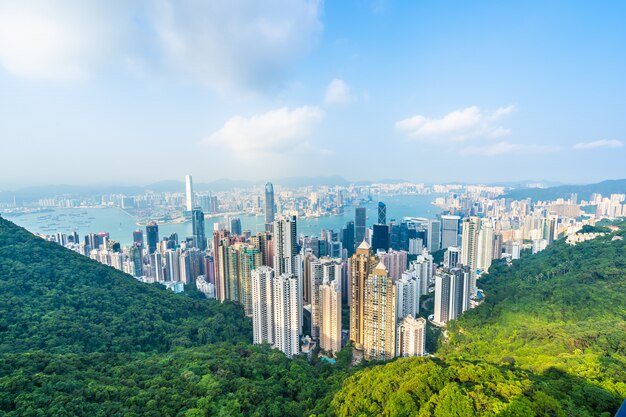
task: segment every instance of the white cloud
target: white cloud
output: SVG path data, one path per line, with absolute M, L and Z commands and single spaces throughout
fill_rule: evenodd
M 230 148 L 237 156 L 249 159 L 284 153 L 312 151 L 314 147 L 309 144 L 308 139 L 314 128 L 324 118 L 324 113 L 320 108 L 313 106 L 304 106 L 295 109 L 281 108 L 247 118 L 242 116 L 235 116 L 226 121 L 222 128 L 213 133 L 205 139 L 205 143 Z
M 580 143 L 573 145 L 573 149 L 578 150 L 586 150 L 604 148 L 619 148 L 625 146 L 622 142 L 618 140 L 598 140 L 596 141 Z
M 462 154 L 468 156 L 496 156 L 513 153 L 523 154 L 536 153 L 549 153 L 561 150 L 560 146 L 511 143 L 506 141 L 502 141 L 482 146 L 472 146 L 465 148 L 461 151 Z
M 498 138 L 510 135 L 511 131 L 496 122 L 515 111 L 513 104 L 490 112 L 484 111 L 475 106 L 468 107 L 464 109 L 454 111 L 440 118 L 430 118 L 422 115 L 418 115 L 395 122 L 396 129 L 407 134 L 410 139 L 421 140 L 462 141 L 475 137 L 492 138 Z
M 333 79 L 326 89 L 325 94 L 325 102 L 329 104 L 344 104 L 349 103 L 352 99 L 350 93 L 350 89 L 347 83 L 340 79 Z
M 293 61 L 308 51 L 323 28 L 320 19 L 322 4 L 321 0 L 271 0 L 267 1 L 247 0 L 212 1 L 188 0 L 161 0 L 154 12 L 154 23 L 167 55 L 175 65 L 219 90 L 266 90 L 276 84 Z
M 77 1 L 64 1 L 52 2 L 34 1 L 0 2 L 0 65 L 13 74 L 22 77 L 53 79 L 78 79 L 87 77 L 94 65 L 106 57 L 126 23 L 113 5 L 105 2 L 98 3 Z

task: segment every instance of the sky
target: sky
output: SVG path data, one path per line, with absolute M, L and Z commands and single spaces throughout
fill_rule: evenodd
M 482 182 L 539 180 L 581 184 L 626 176 L 626 1 L 501 1 L 267 0 L 194 1 L 190 0 L 0 1 L 0 190 L 51 184 L 100 184 L 140 185 L 192 175 L 196 181 L 338 175 L 350 180 L 404 179 L 421 182 Z

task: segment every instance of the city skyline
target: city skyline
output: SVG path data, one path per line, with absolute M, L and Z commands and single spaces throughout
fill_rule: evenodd
M 0 136 L 3 152 L 10 156 L 0 169 L 0 190 L 51 184 L 142 184 L 193 174 L 197 183 L 223 178 L 256 179 L 260 171 L 268 178 L 298 176 L 304 163 L 327 175 L 344 175 L 353 181 L 392 177 L 428 183 L 460 180 L 475 182 L 506 181 L 545 179 L 567 183 L 587 183 L 626 176 L 624 165 L 626 126 L 619 110 L 624 106 L 626 59 L 619 52 L 626 36 L 622 21 L 626 5 L 607 1 L 602 8 L 583 3 L 558 2 L 517 5 L 482 2 L 447 4 L 432 3 L 277 1 L 260 4 L 244 1 L 223 4 L 127 2 L 87 3 L 67 1 L 51 6 L 39 1 L 0 4 L 0 110 L 4 116 Z M 86 160 L 103 168 L 78 172 L 76 167 Z M 437 169 L 444 164 L 454 169 Z

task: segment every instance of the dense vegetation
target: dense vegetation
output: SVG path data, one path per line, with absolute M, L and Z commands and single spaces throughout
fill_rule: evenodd
M 534 201 L 551 201 L 560 198 L 568 199 L 572 193 L 576 193 L 579 200 L 589 200 L 592 193 L 597 193 L 601 194 L 607 198 L 610 194 L 622 194 L 626 193 L 626 179 L 619 179 L 617 180 L 608 180 L 593 184 L 583 185 L 566 185 L 544 188 L 523 188 L 512 190 L 502 197 L 520 200 L 530 198 Z
M 139 283 L 131 277 L 34 236 L 0 218 L 0 416 L 305 416 L 510 416 L 612 416 L 626 394 L 626 240 L 612 240 L 613 234 L 572 247 L 560 241 L 538 254 L 507 264 L 497 262 L 479 284 L 487 296 L 483 304 L 449 325 L 445 337 L 440 337 L 436 359 L 412 358 L 361 368 L 350 368 L 350 349 L 343 349 L 336 365 L 299 358 L 292 360 L 266 346 L 252 346 L 250 323 L 237 305 L 189 298 L 165 291 L 158 286 Z M 435 350 L 434 339 L 429 342 L 429 349 Z

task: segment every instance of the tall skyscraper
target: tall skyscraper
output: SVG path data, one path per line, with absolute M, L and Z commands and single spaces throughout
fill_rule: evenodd
M 275 214 L 276 209 L 274 193 L 273 184 L 269 182 L 265 184 L 265 224 L 272 224 L 275 219 Z
M 143 262 L 142 251 L 141 247 L 137 246 L 138 245 L 133 245 L 129 250 L 129 257 L 133 267 L 132 272 L 133 276 L 139 277 L 143 276 Z
M 282 351 L 289 357 L 299 354 L 300 350 L 299 343 L 302 318 L 302 310 L 299 281 L 298 277 L 292 274 L 286 273 L 275 277 L 273 286 L 274 298 L 274 347 Z
M 444 254 L 444 258 L 443 263 L 444 268 L 454 268 L 458 266 L 460 262 L 461 253 L 461 249 L 459 247 L 451 246 L 447 248 Z
M 244 311 L 247 316 L 252 316 L 253 312 L 252 297 L 252 271 L 262 266 L 261 264 L 262 256 L 259 248 L 247 243 L 238 242 L 230 247 L 229 256 L 230 260 L 229 273 L 231 281 L 230 288 L 236 288 L 235 295 L 232 299 L 241 303 L 244 307 Z
M 251 288 L 252 292 L 252 306 L 253 312 L 252 316 L 253 322 L 253 343 L 258 344 L 265 343 L 274 344 L 274 299 L 273 292 L 274 270 L 267 266 L 262 266 L 252 271 L 252 284 Z
M 355 236 L 354 241 L 356 246 L 360 245 L 365 239 L 366 221 L 366 207 L 355 207 Z
M 486 272 L 491 265 L 493 259 L 494 233 L 493 226 L 490 220 L 484 218 L 481 222 L 480 229 L 478 234 L 477 257 L 477 263 L 476 268 Z
M 193 210 L 194 206 L 194 196 L 193 191 L 192 176 L 187 174 L 185 178 L 186 182 L 186 209 L 189 213 Z
M 156 222 L 152 221 L 147 224 L 146 229 L 146 234 L 148 250 L 148 254 L 153 254 L 157 248 L 157 244 L 159 240 L 158 226 Z
M 427 236 L 426 241 L 427 239 L 427 246 L 430 253 L 437 251 L 441 248 L 441 221 L 434 219 L 429 219 L 428 221 Z
M 388 275 L 384 264 L 379 263 L 365 281 L 364 290 L 363 341 L 364 359 L 388 360 L 394 357 L 396 353 L 396 287 Z
M 297 246 L 297 235 L 296 216 L 291 217 L 284 217 L 274 221 L 273 235 L 274 249 L 274 269 L 277 276 L 287 273 L 295 273 L 295 257 L 298 253 Z
M 397 280 L 401 278 L 403 272 L 407 269 L 408 263 L 408 253 L 404 251 L 396 251 L 391 249 L 387 252 L 377 252 L 376 254 L 379 259 L 385 266 L 387 270 L 389 275 L 393 280 Z
M 435 278 L 435 295 L 434 322 L 442 325 L 450 320 L 454 320 L 461 314 L 469 309 L 469 304 L 471 288 L 471 279 L 472 273 L 466 268 L 454 268 L 447 271 L 440 272 Z
M 411 316 L 406 316 L 398 323 L 397 329 L 396 356 L 402 357 L 423 356 L 426 354 L 425 348 L 426 332 L 426 320 L 423 318 L 415 318 Z
M 311 337 L 314 339 L 320 339 L 321 315 L 321 299 L 320 288 L 323 282 L 323 271 L 322 262 L 319 258 L 309 263 L 310 273 L 309 271 L 310 285 L 311 321 Z
M 179 251 L 170 249 L 165 252 L 165 279 L 168 281 L 180 281 L 180 268 L 179 259 L 180 255 Z
M 350 276 L 349 280 L 350 284 L 350 340 L 354 342 L 357 349 L 362 349 L 364 341 L 364 327 L 365 289 L 365 282 L 375 267 L 378 263 L 378 259 L 372 254 L 371 247 L 363 240 L 357 248 L 356 252 L 350 259 L 350 265 L 349 270 Z
M 138 229 L 133 232 L 133 244 L 134 246 L 138 246 L 143 249 L 144 245 L 143 236 L 143 231 L 139 229 Z
M 385 224 L 374 224 L 373 227 L 372 245 L 372 249 L 375 253 L 381 250 L 385 251 L 389 250 L 390 245 L 389 232 L 389 226 Z
M 195 208 L 191 211 L 193 236 L 194 242 L 194 246 L 203 251 L 205 251 L 207 245 L 206 240 L 204 218 L 204 214 L 200 208 Z
M 459 223 L 460 217 L 455 215 L 441 215 L 441 222 L 442 233 L 441 242 L 441 249 L 446 249 L 449 247 L 458 245 Z
M 355 248 L 355 225 L 354 221 L 349 221 L 341 231 L 341 240 L 343 249 L 346 249 L 347 257 L 351 257 L 353 255 Z
M 341 328 L 342 315 L 341 292 L 339 289 L 338 280 L 324 283 L 320 288 L 321 308 L 321 323 L 320 348 L 335 355 L 341 348 L 342 335 Z
M 480 225 L 480 218 L 472 216 L 464 219 L 463 218 L 462 227 L 461 257 L 460 262 L 463 265 L 468 266 L 473 273 L 477 270 L 478 256 L 478 236 Z
M 242 235 L 242 229 L 241 222 L 240 218 L 236 217 L 230 219 L 230 230 L 231 234 L 236 235 Z
M 377 207 L 378 209 L 378 220 L 377 224 L 381 225 L 385 225 L 386 223 L 386 207 L 385 203 L 381 202 L 379 202 Z
M 419 312 L 420 284 L 417 271 L 413 270 L 414 271 L 407 271 L 402 274 L 401 278 L 395 281 L 396 287 L 396 315 L 399 320 L 407 316 L 415 317 Z

